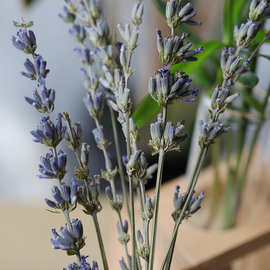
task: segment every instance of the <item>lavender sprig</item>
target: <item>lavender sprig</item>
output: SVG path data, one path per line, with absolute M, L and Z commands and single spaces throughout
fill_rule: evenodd
M 169 68 L 177 61 L 196 61 L 195 54 L 202 52 L 202 47 L 198 50 L 191 50 L 192 43 L 186 40 L 188 34 L 183 34 L 181 38 L 175 35 L 175 28 L 183 23 L 198 25 L 193 19 L 196 15 L 190 2 L 183 6 L 182 1 L 170 0 L 166 6 L 166 13 L 167 23 L 171 30 L 171 35 L 164 39 L 158 29 L 157 34 L 157 46 L 161 62 L 165 67 L 161 68 L 155 76 L 149 79 L 149 92 L 162 108 L 162 112 L 156 123 L 151 124 L 151 137 L 150 144 L 153 149 L 153 154 L 159 153 L 158 169 L 155 192 L 155 202 L 154 206 L 152 230 L 149 260 L 149 270 L 153 270 L 154 261 L 156 237 L 161 184 L 164 160 L 165 155 L 168 151 L 179 150 L 181 143 L 185 140 L 186 136 L 183 131 L 184 126 L 181 122 L 175 127 L 169 122 L 167 122 L 167 109 L 168 105 L 172 100 L 179 99 L 185 102 L 193 102 L 198 94 L 198 89 L 190 89 L 191 80 L 183 73 L 179 72 L 175 77 L 170 73 Z
M 41 158 L 41 164 L 39 165 L 40 177 L 49 179 L 56 178 L 61 184 L 61 189 L 55 186 L 51 193 L 56 201 L 45 200 L 49 207 L 56 209 L 61 209 L 65 217 L 67 223 L 65 227 L 61 228 L 62 236 L 58 235 L 53 228 L 53 234 L 55 239 L 50 240 L 56 249 L 60 248 L 67 250 L 69 255 L 76 255 L 79 262 L 81 258 L 79 249 L 84 245 L 84 241 L 82 237 L 82 226 L 79 220 L 70 221 L 69 213 L 76 208 L 76 195 L 70 189 L 70 188 L 61 182 L 65 175 L 66 159 L 66 154 L 61 150 L 57 151 L 57 147 L 63 139 L 66 132 L 66 128 L 62 122 L 62 115 L 58 114 L 55 124 L 47 114 L 54 111 L 55 91 L 51 89 L 47 89 L 45 80 L 49 72 L 46 61 L 44 61 L 41 55 L 36 54 L 37 45 L 34 31 L 27 29 L 34 24 L 22 21 L 22 23 L 15 22 L 14 26 L 21 28 L 17 31 L 17 35 L 12 37 L 12 41 L 14 46 L 25 53 L 32 55 L 33 61 L 27 59 L 25 63 L 26 72 L 22 72 L 23 76 L 32 80 L 36 81 L 36 89 L 33 94 L 33 98 L 25 97 L 26 102 L 31 105 L 39 112 L 43 115 L 41 119 L 40 126 L 35 130 L 31 131 L 35 142 L 43 144 L 51 149 L 47 155 Z M 42 90 L 40 94 L 38 90 Z
M 211 107 L 209 110 L 209 120 L 205 122 L 201 121 L 201 134 L 199 139 L 199 143 L 201 150 L 191 179 L 186 193 L 183 198 L 183 205 L 176 221 L 172 239 L 168 250 L 162 265 L 162 269 L 170 269 L 174 247 L 179 227 L 183 220 L 187 217 L 187 211 L 193 199 L 194 191 L 202 166 L 206 154 L 210 145 L 214 143 L 216 139 L 229 130 L 229 128 L 224 126 L 220 119 L 221 115 L 225 112 L 227 106 L 237 98 L 239 94 L 232 94 L 232 88 L 239 76 L 247 71 L 254 53 L 248 58 L 244 58 L 240 55 L 241 49 L 248 48 L 250 47 L 252 41 L 260 29 L 260 20 L 264 18 L 262 15 L 268 6 L 266 2 L 261 6 L 262 10 L 260 8 L 256 9 L 259 3 L 257 0 L 252 0 L 250 7 L 250 11 L 249 18 L 246 23 L 243 23 L 240 28 L 235 27 L 234 37 L 236 48 L 224 48 L 221 57 L 221 66 L 223 74 L 223 81 L 222 86 L 218 85 L 212 95 L 211 100 Z M 199 204 L 202 196 L 197 199 Z

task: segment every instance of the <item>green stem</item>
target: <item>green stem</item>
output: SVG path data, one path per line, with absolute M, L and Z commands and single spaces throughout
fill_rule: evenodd
M 220 170 L 219 166 L 220 150 L 220 141 L 218 140 L 212 147 L 212 159 L 214 170 L 214 180 L 211 187 L 210 209 L 210 214 L 208 222 L 208 227 L 211 224 L 217 213 L 220 197 L 221 187 Z
M 136 270 L 136 241 L 135 224 L 135 217 L 134 200 L 134 193 L 132 179 L 133 178 L 129 177 L 129 193 L 130 197 L 131 215 L 131 230 L 132 238 L 131 236 L 132 244 L 132 270 Z
M 158 212 L 159 208 L 160 192 L 161 187 L 162 177 L 164 162 L 165 153 L 163 148 L 162 147 L 159 151 L 158 168 L 154 198 L 154 203 L 155 201 L 154 207 L 154 211 L 152 228 L 151 241 L 150 251 L 149 262 L 149 270 L 153 270 L 154 260 L 155 250 L 156 236 L 157 230 Z M 165 126 L 167 118 L 167 105 L 162 107 L 162 126 L 164 130 Z
M 111 117 L 113 130 L 114 140 L 116 152 L 118 166 L 122 189 L 123 195 L 123 199 L 126 205 L 127 211 L 128 211 L 129 221 L 131 216 L 130 213 L 130 209 L 129 205 L 127 192 L 125 182 L 125 178 L 123 169 L 123 165 L 121 157 L 121 153 L 120 149 L 119 138 L 117 128 L 115 115 L 111 107 L 109 106 Z
M 168 259 L 167 258 L 168 264 L 167 262 L 166 266 L 165 270 L 169 270 L 171 266 L 172 259 L 175 246 L 176 240 L 175 238 L 172 244 L 172 247 L 170 249 Z M 164 267 L 163 264 L 162 267 Z M 175 225 L 174 228 L 175 230 Z
M 153 223 L 152 227 L 151 244 L 150 254 L 149 261 L 149 270 L 151 270 L 153 269 L 154 259 L 155 248 L 156 238 L 157 228 L 158 210 L 159 206 L 160 192 L 162 177 L 163 168 L 164 162 L 164 158 L 165 154 L 163 149 L 162 148 L 159 152 L 158 169 L 157 175 L 156 186 L 154 197 L 155 205 L 154 210 Z
M 209 147 L 205 146 L 200 150 L 200 151 L 192 177 L 187 190 L 187 196 L 185 200 L 185 203 L 182 209 L 179 217 L 175 224 L 175 226 L 171 240 L 164 260 L 163 261 L 161 270 L 162 269 L 163 270 L 166 264 L 170 264 L 171 262 L 170 257 L 170 253 L 172 252 L 173 254 L 173 249 L 174 243 L 176 240 L 179 227 L 185 217 L 186 211 L 187 209 L 193 194 L 193 192 L 197 183 L 200 172 L 202 168 L 203 162 L 207 153 Z
M 95 212 L 92 216 L 93 217 L 93 221 L 94 223 L 97 236 L 100 250 L 101 252 L 101 254 L 103 265 L 104 270 L 108 270 L 109 269 L 105 252 L 105 250 L 102 238 L 99 224 L 98 220 L 97 215 Z

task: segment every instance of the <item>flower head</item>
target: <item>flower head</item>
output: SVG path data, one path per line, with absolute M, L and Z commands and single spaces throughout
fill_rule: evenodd
M 46 69 L 47 62 L 43 60 L 42 56 L 38 55 L 35 59 L 33 64 L 28 58 L 25 62 L 24 65 L 26 69 L 26 72 L 22 72 L 21 74 L 26 77 L 32 80 L 40 81 L 40 77 L 43 77 L 41 78 L 45 79 L 50 70 L 48 69 Z
M 13 44 L 17 49 L 21 50 L 27 54 L 34 54 L 37 47 L 35 34 L 34 33 L 33 31 L 26 29 L 19 29 L 17 32 L 16 36 L 13 36 L 12 39 Z
M 184 102 L 193 102 L 198 94 L 198 89 L 195 88 L 193 89 L 190 88 L 191 82 L 192 81 L 186 74 L 182 72 L 178 72 L 175 77 L 170 72 L 167 68 L 164 68 L 159 70 L 155 76 L 150 78 L 148 86 L 149 86 L 149 91 L 152 97 L 162 106 L 166 105 L 170 101 L 174 99 L 180 99 Z
M 87 93 L 83 100 L 85 105 L 88 110 L 91 117 L 95 119 L 95 118 L 99 118 L 101 117 L 103 113 L 104 103 L 104 95 L 102 91 L 94 91 L 91 93 Z
M 161 121 L 159 120 L 156 122 L 151 124 L 150 129 L 151 135 L 151 139 L 149 143 L 149 144 L 153 149 L 153 154 L 154 154 L 158 153 L 160 149 L 162 149 L 166 152 L 171 151 L 180 151 L 181 143 L 185 140 L 187 136 L 185 132 L 184 131 L 184 124 L 182 123 L 177 123 L 175 127 L 171 122 L 167 122 L 165 127 L 163 127 Z
M 46 198 L 45 201 L 48 206 L 54 209 L 60 209 L 64 211 L 67 210 L 71 210 L 75 209 L 76 204 L 77 200 L 77 183 L 73 182 L 71 187 L 65 184 L 66 183 L 61 183 L 60 189 L 56 186 L 55 185 L 52 189 L 52 196 L 55 200 L 51 200 Z
M 25 101 L 29 104 L 33 106 L 36 110 L 43 114 L 50 113 L 54 110 L 55 92 L 55 90 L 53 89 L 49 89 L 43 84 L 39 85 L 39 87 L 41 91 L 39 94 L 38 89 L 35 89 L 33 92 L 33 96 L 32 98 L 28 97 L 25 97 Z
M 193 49 L 193 44 L 187 40 L 188 34 L 184 33 L 181 37 L 177 36 L 171 36 L 164 38 L 163 39 L 162 34 L 160 30 L 157 30 L 157 46 L 160 58 L 162 64 L 166 66 L 181 62 L 195 61 L 197 60 L 196 55 L 202 52 L 203 52 L 203 47 L 198 47 L 200 48 Z
M 39 170 L 41 174 L 39 176 L 40 178 L 51 179 L 57 179 L 61 180 L 65 177 L 66 169 L 67 155 L 61 150 L 57 153 L 57 157 L 54 155 L 52 151 L 48 153 L 47 153 L 45 157 L 42 156 L 40 162 L 41 160 L 41 164 L 39 164 Z
M 38 142 L 39 143 L 44 144 L 50 147 L 56 147 L 62 140 L 64 136 L 66 131 L 66 127 L 62 125 L 62 115 L 60 114 L 59 113 L 55 124 L 52 122 L 49 116 L 43 116 L 41 120 L 40 127 L 39 127 L 35 130 L 31 131 L 31 135 L 32 134 L 34 138 L 34 142 Z
M 192 19 L 196 16 L 196 13 L 193 8 L 192 4 L 188 1 L 185 5 L 182 0 L 170 0 L 167 2 L 166 9 L 166 14 L 167 22 L 170 28 L 176 28 L 179 24 L 184 23 L 192 25 L 200 25 L 200 23 L 196 22 Z
M 52 228 L 52 233 L 54 238 L 50 239 L 54 249 L 59 249 L 67 251 L 70 255 L 74 254 L 78 254 L 79 250 L 85 245 L 85 243 L 83 235 L 83 227 L 81 221 L 78 219 L 72 219 L 71 224 L 71 230 L 70 232 L 67 224 L 63 227 L 60 228 L 61 235 L 57 233 L 56 229 Z
M 214 123 L 201 121 L 201 134 L 199 139 L 199 143 L 202 149 L 205 146 L 209 146 L 209 145 L 214 143 L 216 139 L 224 133 L 229 131 L 230 129 L 229 127 L 225 127 L 224 124 L 217 122 L 212 122 Z

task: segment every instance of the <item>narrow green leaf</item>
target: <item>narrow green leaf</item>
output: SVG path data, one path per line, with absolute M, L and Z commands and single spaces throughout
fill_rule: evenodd
M 197 47 L 203 46 L 204 50 L 204 52 L 199 54 L 196 56 L 198 59 L 197 61 L 193 62 L 182 63 L 176 64 L 171 68 L 171 72 L 174 73 L 179 70 L 186 72 L 187 74 L 191 74 L 197 70 L 208 58 L 212 56 L 214 52 L 223 46 L 223 43 L 220 41 L 207 41 L 198 45 Z
M 256 110 L 256 111 L 262 115 L 264 114 L 264 107 L 262 103 L 254 97 L 249 95 L 242 95 L 243 100 L 251 107 Z
M 232 43 L 233 39 L 233 27 L 234 29 L 233 22 L 233 17 L 232 19 L 233 13 L 233 0 L 226 0 L 225 3 L 224 7 L 223 20 L 223 39 L 224 43 L 229 45 Z
M 134 122 L 139 129 L 141 127 L 153 118 L 160 110 L 161 109 L 157 102 L 153 99 L 152 98 L 150 94 L 147 94 L 143 99 L 139 105 L 136 109 L 132 116 Z
M 253 88 L 258 84 L 259 80 L 259 79 L 255 73 L 251 72 L 249 72 L 242 74 L 238 79 L 238 81 L 244 85 L 245 86 L 252 89 Z
M 241 14 L 243 11 L 243 10 L 245 4 L 249 4 L 247 0 L 236 0 L 238 1 L 234 1 L 232 17 L 233 21 L 233 25 L 240 23 L 239 20 L 239 18 Z

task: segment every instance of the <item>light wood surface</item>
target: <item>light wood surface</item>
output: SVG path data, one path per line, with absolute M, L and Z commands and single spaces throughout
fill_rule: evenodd
M 172 270 L 218 269 L 221 265 L 238 258 L 235 269 L 256 270 L 270 269 L 270 250 L 269 246 L 270 240 L 270 212 L 258 201 L 255 212 L 249 207 L 243 212 L 245 222 L 237 228 L 225 232 L 216 230 L 210 231 L 196 227 L 188 222 L 184 222 L 177 240 Z M 62 215 L 53 214 L 45 210 L 45 206 L 37 207 L 10 202 L 0 202 L 0 211 L 1 215 L 0 234 L 1 243 L 0 254 L 0 269 L 11 270 L 19 269 L 24 270 L 33 269 L 37 270 L 60 269 L 73 261 L 74 257 L 67 257 L 63 251 L 53 250 L 49 240 L 51 236 L 50 228 L 54 227 L 58 228 L 65 223 Z M 158 269 L 168 245 L 173 225 L 170 215 L 172 211 L 172 195 L 176 184 L 184 185 L 184 178 L 180 178 L 163 185 L 161 193 L 161 209 L 158 227 L 158 237 L 155 269 Z M 118 261 L 124 253 L 122 246 L 117 242 L 116 227 L 116 216 L 111 210 L 109 205 L 103 201 L 104 209 L 99 216 L 102 227 L 102 231 L 111 269 L 120 269 Z M 87 244 L 81 253 L 88 255 L 90 259 L 100 260 L 96 238 L 91 218 L 83 214 L 79 209 L 72 214 L 73 218 L 79 216 L 83 221 L 85 232 L 87 239 Z M 200 183 L 206 183 L 211 176 L 211 171 L 207 170 L 201 176 Z M 250 256 L 243 260 L 244 257 L 252 251 L 257 251 Z M 141 221 L 137 219 L 138 227 L 141 225 Z M 262 248 L 258 253 L 258 248 Z M 255 192 L 259 191 L 253 188 Z

